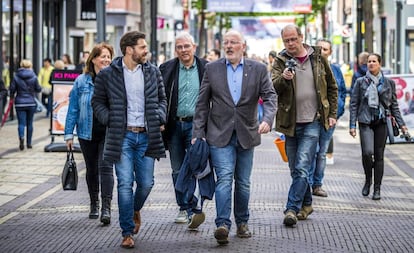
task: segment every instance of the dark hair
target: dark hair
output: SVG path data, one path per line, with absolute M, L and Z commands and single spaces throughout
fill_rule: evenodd
M 329 43 L 332 48 L 332 44 L 330 40 L 323 38 L 321 38 L 317 40 L 316 43 L 320 42 L 324 42 Z
M 44 61 L 42 62 L 49 62 L 51 65 L 52 61 L 50 58 L 46 58 L 42 60 Z
M 109 52 L 112 58 L 114 54 L 114 51 L 112 46 L 104 42 L 96 45 L 94 47 L 90 53 L 88 59 L 87 59 L 85 64 L 84 73 L 88 73 L 93 77 L 97 76 L 96 75 L 94 67 L 94 63 L 91 61 L 95 58 L 101 55 L 103 50 L 103 49 L 107 49 Z
M 330 52 L 332 52 L 332 42 L 330 40 L 323 38 L 321 38 L 317 40 L 316 43 L 317 44 L 320 42 L 324 42 L 328 43 L 330 48 Z
M 72 64 L 71 58 L 70 58 L 69 54 L 63 54 L 64 58 L 65 56 L 67 60 L 67 64 Z M 63 61 L 63 56 L 62 59 Z
M 269 56 L 274 57 L 272 58 L 276 58 L 277 54 L 277 52 L 272 50 L 272 51 L 269 52 Z
M 120 46 L 122 54 L 125 55 L 126 53 L 126 47 L 136 45 L 138 40 L 141 39 L 145 39 L 146 35 L 144 33 L 137 31 L 131 31 L 126 33 L 121 37 L 120 42 Z
M 213 53 L 218 56 L 220 59 L 221 54 L 220 50 L 215 48 L 210 50 L 211 52 L 215 52 Z
M 379 63 L 381 63 L 382 59 L 381 55 L 377 53 L 370 53 L 368 56 L 369 59 L 369 56 L 376 56 Z

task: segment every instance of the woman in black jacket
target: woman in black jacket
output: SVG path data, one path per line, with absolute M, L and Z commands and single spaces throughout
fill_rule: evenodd
M 365 173 L 366 180 L 362 192 L 362 196 L 368 196 L 372 180 L 372 169 L 374 169 L 374 191 L 372 200 L 380 200 L 380 187 L 384 170 L 384 162 L 383 158 L 387 135 L 387 130 L 386 117 L 390 115 L 394 116 L 403 133 L 407 133 L 408 130 L 401 116 L 396 97 L 396 90 L 394 81 L 384 76 L 381 71 L 381 55 L 373 53 L 368 56 L 368 70 L 365 76 L 358 78 L 351 95 L 350 108 L 350 135 L 356 137 L 356 122 L 358 121 L 362 154 L 362 162 Z
M 19 149 L 22 150 L 24 149 L 24 131 L 27 126 L 27 133 L 26 140 L 27 148 L 32 149 L 33 118 L 36 111 L 36 103 L 35 98 L 40 91 L 41 93 L 41 86 L 40 86 L 36 75 L 32 69 L 32 65 L 31 61 L 25 59 L 20 62 L 20 67 L 15 74 L 10 86 L 10 99 L 15 98 L 14 102 L 18 120 Z

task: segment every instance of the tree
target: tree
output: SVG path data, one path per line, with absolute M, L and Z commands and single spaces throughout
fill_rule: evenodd
M 364 37 L 365 39 L 365 48 L 364 50 L 368 52 L 373 52 L 373 15 L 372 0 L 364 0 L 363 2 L 362 0 L 363 8 L 363 16 L 365 27 Z

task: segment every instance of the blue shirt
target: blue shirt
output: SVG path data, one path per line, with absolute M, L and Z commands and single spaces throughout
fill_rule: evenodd
M 232 64 L 227 60 L 226 59 L 227 71 L 227 78 L 229 89 L 233 99 L 235 105 L 236 104 L 237 104 L 239 99 L 240 99 L 241 94 L 241 90 L 243 75 L 243 66 L 244 62 L 243 57 L 240 62 L 236 67 L 237 68 L 233 68 Z

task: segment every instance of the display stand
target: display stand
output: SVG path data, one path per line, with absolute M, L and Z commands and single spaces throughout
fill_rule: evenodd
M 54 69 L 51 74 L 50 78 L 52 86 L 52 111 L 50 115 L 50 125 L 51 143 L 45 146 L 44 149 L 45 152 L 67 152 L 66 142 L 55 142 L 55 136 L 64 136 L 64 131 L 67 112 L 69 104 L 69 95 L 75 80 L 81 73 L 80 71 L 72 70 L 58 70 Z M 79 144 L 74 144 L 74 152 L 81 152 Z
M 394 75 L 387 75 L 385 76 L 391 79 L 395 82 L 395 87 L 397 98 L 398 105 L 400 110 L 400 113 L 405 123 L 409 133 L 414 136 L 414 74 L 396 74 Z M 413 144 L 414 140 L 412 136 L 410 137 L 402 135 L 400 130 L 400 136 L 393 136 L 393 132 L 391 124 L 387 122 L 388 136 L 388 144 Z

